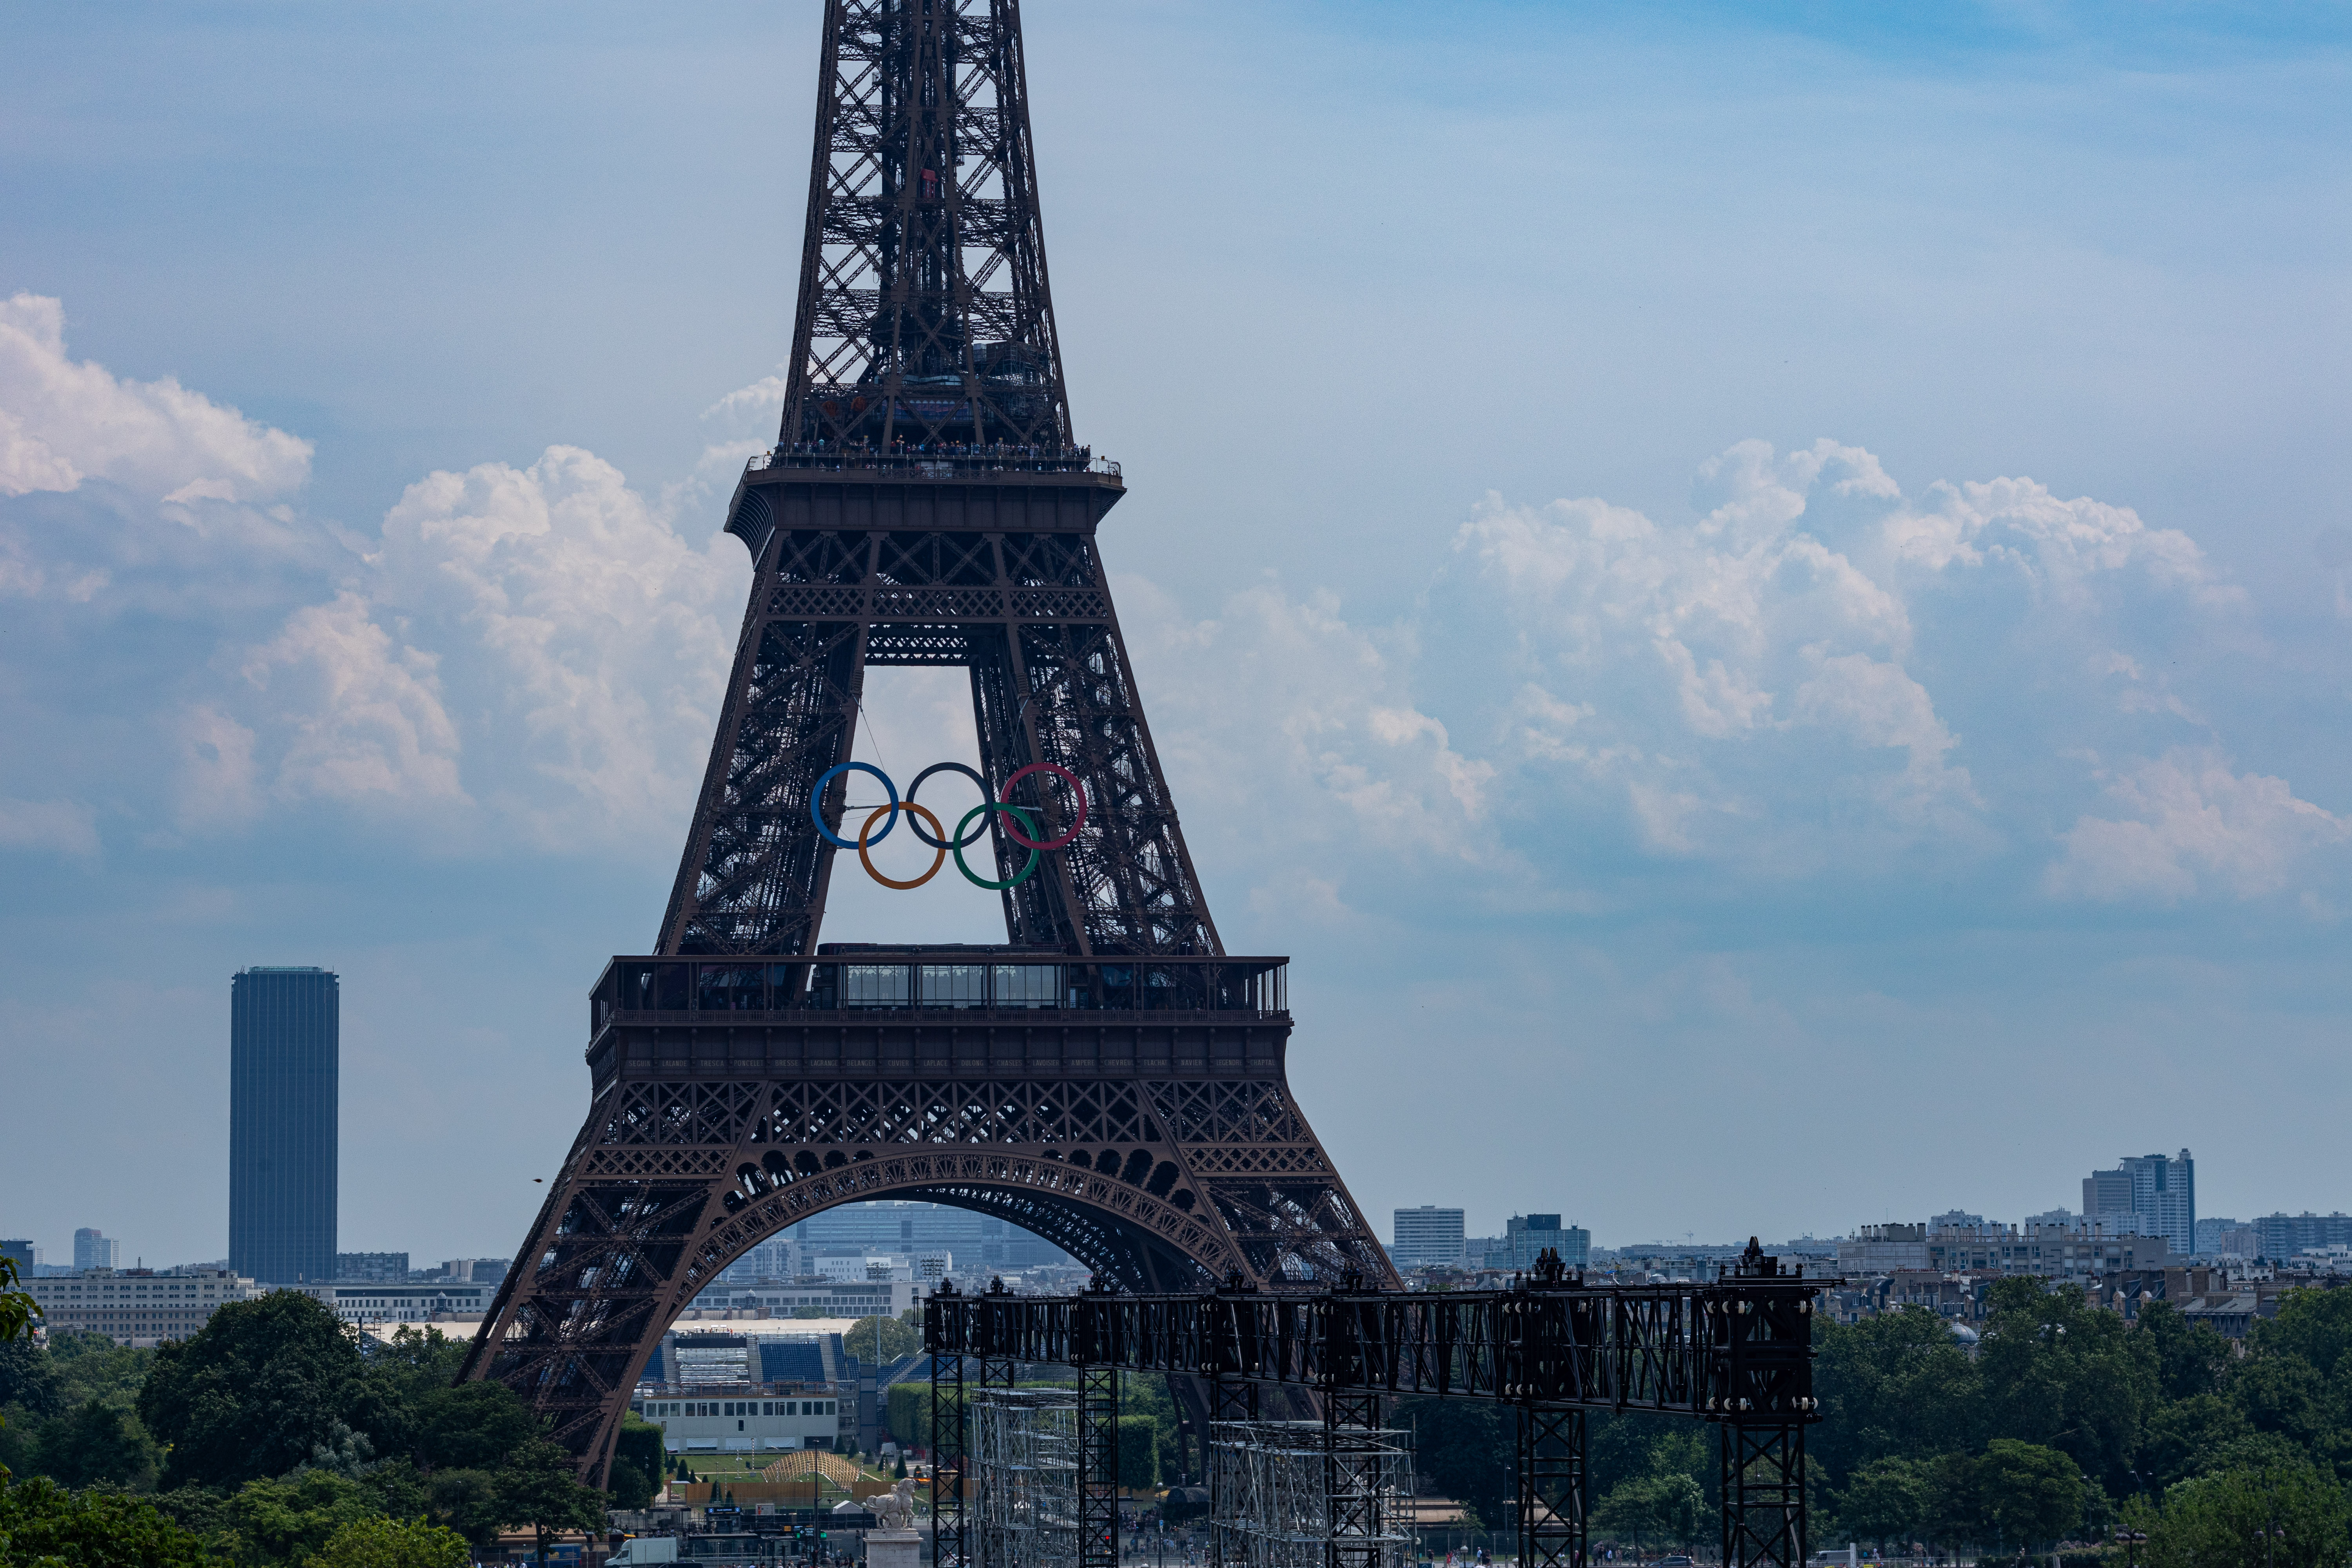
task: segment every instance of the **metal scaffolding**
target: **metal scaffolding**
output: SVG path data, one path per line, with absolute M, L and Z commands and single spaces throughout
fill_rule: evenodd
M 1077 1568 L 1080 1556 L 1080 1403 L 1076 1391 L 972 1390 L 967 1396 L 971 1426 L 972 1499 L 977 1517 L 979 1561 L 992 1568 Z
M 1310 1422 L 1227 1421 L 1211 1425 L 1213 1562 L 1238 1568 L 1401 1568 L 1412 1548 L 1407 1514 L 1413 1490 L 1410 1458 L 1402 1432 Z

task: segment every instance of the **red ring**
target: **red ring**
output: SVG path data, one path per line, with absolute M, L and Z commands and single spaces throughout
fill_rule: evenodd
M 1082 784 L 1072 772 L 1056 764 L 1041 762 L 1019 769 L 1006 780 L 997 798 L 1009 802 L 1013 787 L 1022 778 L 1032 773 L 1043 771 L 1054 773 L 1067 783 L 1078 801 L 1076 821 L 1063 835 L 1050 841 L 1039 842 L 1024 837 L 1009 818 L 1000 828 L 1008 839 L 1021 847 L 1035 850 L 1057 849 L 1073 841 L 1084 825 L 1088 809 Z

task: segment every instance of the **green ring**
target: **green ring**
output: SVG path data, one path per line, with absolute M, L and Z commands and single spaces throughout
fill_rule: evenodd
M 962 847 L 957 841 L 964 838 L 964 829 L 975 817 L 992 811 L 1008 812 L 1017 818 L 1024 834 L 1034 837 L 1038 830 L 1034 818 L 1022 807 L 1003 802 L 984 802 L 965 814 L 949 837 L 957 868 L 971 883 L 985 890 L 1003 891 L 1018 886 L 1034 872 L 1039 858 L 1039 850 L 1031 847 L 1028 860 L 1022 869 L 1012 878 L 1002 881 L 988 880 L 975 875 L 965 861 Z

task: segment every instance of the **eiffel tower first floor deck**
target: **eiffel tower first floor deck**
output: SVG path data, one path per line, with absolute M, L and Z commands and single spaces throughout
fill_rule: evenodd
M 1107 1020 L 1102 1015 L 1041 1010 L 1002 1014 L 961 1012 L 945 1016 L 839 1016 L 814 1022 L 811 1014 L 735 1015 L 725 1022 L 639 1022 L 622 1015 L 598 1032 L 587 1056 L 598 1089 L 615 1079 L 652 1081 L 679 1079 L 816 1079 L 914 1082 L 947 1075 L 1077 1079 L 1152 1078 L 1246 1080 L 1284 1075 L 1291 1020 L 1286 1014 L 1257 1016 L 1244 1023 L 1221 1015 L 1177 1014 Z
M 1069 1079 L 1280 1079 L 1292 1022 L 1286 997 L 1286 959 L 1265 957 L 1084 959 L 999 950 L 947 951 L 934 948 L 825 953 L 815 959 L 615 957 L 592 990 L 592 1032 L 587 1057 L 596 1084 L 689 1078 L 808 1078 L 915 1081 L 946 1074 Z

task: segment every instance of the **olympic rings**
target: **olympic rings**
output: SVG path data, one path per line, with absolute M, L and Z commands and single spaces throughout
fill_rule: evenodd
M 938 763 L 919 773 L 903 800 L 890 777 L 877 766 L 852 761 L 829 768 L 811 788 L 809 814 L 821 837 L 835 847 L 856 850 L 867 873 L 879 884 L 900 891 L 920 887 L 936 876 L 951 854 L 965 879 L 984 890 L 1003 891 L 1021 885 L 1034 873 L 1042 851 L 1060 848 L 1074 841 L 1087 817 L 1087 803 L 1082 784 L 1075 773 L 1060 765 L 1040 762 L 1018 769 L 1006 782 L 1005 794 L 1030 773 L 1050 773 L 1067 784 L 1076 802 L 1076 818 L 1061 836 L 1046 841 L 1034 837 L 1041 826 L 1033 810 L 993 796 L 982 774 L 961 763 Z M 824 793 L 835 778 L 853 771 L 870 774 L 882 783 L 890 799 L 871 810 L 853 843 L 826 826 L 822 811 Z M 903 812 L 919 841 L 936 851 L 932 867 L 910 880 L 886 878 L 873 864 L 867 850 L 890 834 Z M 982 796 L 981 804 L 964 814 L 950 835 L 933 813 L 914 799 L 927 778 L 940 772 L 960 773 L 973 782 Z M 1001 881 L 988 880 L 972 871 L 963 853 L 988 835 L 992 815 L 1004 817 L 1000 829 L 1008 841 L 1030 851 L 1027 862 L 1014 876 Z
M 1028 859 L 1021 870 L 1009 879 L 999 881 L 986 880 L 975 874 L 965 862 L 962 852 L 962 828 L 976 816 L 983 817 L 982 827 L 974 831 L 974 837 L 986 830 L 985 815 L 992 812 L 1004 813 L 1019 820 L 1023 827 L 1034 831 L 1036 824 L 1024 808 L 1004 802 L 988 801 L 973 808 L 958 823 L 953 852 L 959 871 L 972 884 L 986 890 L 1003 891 L 1021 885 L 1034 872 L 1040 857 L 1037 848 L 1030 848 Z M 1009 837 L 1013 830 L 1008 825 L 1006 831 Z
M 856 847 L 861 861 L 870 877 L 881 885 L 898 890 L 908 890 L 922 886 L 940 871 L 949 856 L 944 839 L 934 839 L 935 858 L 932 866 L 919 877 L 909 880 L 898 880 L 886 877 L 876 868 L 867 852 L 870 834 L 876 821 L 887 813 L 893 816 L 899 811 L 908 813 L 910 823 L 919 817 L 929 819 L 935 833 L 944 833 L 939 819 L 925 807 L 908 802 L 876 806 L 864 823 Z M 958 864 L 962 864 L 959 850 Z
M 1004 795 L 1008 799 L 1014 784 L 1029 773 L 1046 771 L 1059 777 L 1068 784 L 1077 801 L 1077 815 L 1067 830 L 1056 838 L 1041 843 L 1027 837 L 1008 824 L 1003 830 L 1008 838 L 1017 846 L 1034 850 L 1057 849 L 1073 841 L 1085 823 L 1087 809 L 1085 793 L 1076 776 L 1067 769 L 1053 763 L 1041 762 L 1030 764 L 1017 771 L 1006 781 Z
M 932 774 L 942 772 L 952 772 L 964 775 L 975 784 L 984 804 L 992 798 L 986 781 L 978 772 L 961 763 L 942 762 L 926 768 L 914 778 L 905 799 L 911 806 L 923 783 Z M 960 850 L 976 843 L 988 828 L 985 821 L 968 837 L 961 835 L 960 823 L 954 847 Z M 928 838 L 919 825 L 910 820 L 910 826 L 918 838 L 929 847 L 941 848 L 946 841 Z M 969 813 L 963 820 L 970 821 Z
M 859 847 L 839 837 L 825 826 L 820 808 L 824 791 L 835 777 L 852 771 L 868 773 L 881 782 L 889 794 L 890 823 L 873 842 L 878 843 L 897 826 L 899 799 L 893 782 L 881 769 L 855 761 L 835 765 L 823 774 L 811 791 L 809 808 L 811 817 L 821 836 L 836 848 L 854 848 Z

